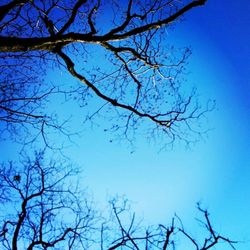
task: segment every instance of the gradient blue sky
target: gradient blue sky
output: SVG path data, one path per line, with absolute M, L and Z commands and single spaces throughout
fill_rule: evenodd
M 246 0 L 236 1 L 223 1 L 209 0 L 205 7 L 195 9 L 185 16 L 185 21 L 177 25 L 175 30 L 169 32 L 169 39 L 179 45 L 190 45 L 193 53 L 189 61 L 188 69 L 190 73 L 188 77 L 189 82 L 197 87 L 201 100 L 215 99 L 217 104 L 216 109 L 209 116 L 209 125 L 212 129 L 207 138 L 189 149 L 177 145 L 173 151 L 163 151 L 159 153 L 159 147 L 142 138 L 137 138 L 136 149 L 132 155 L 127 144 L 110 143 L 108 134 L 103 133 L 103 127 L 86 128 L 82 137 L 77 140 L 77 144 L 65 150 L 75 163 L 83 168 L 82 182 L 93 194 L 98 206 L 103 207 L 107 199 L 115 195 L 125 195 L 132 203 L 132 209 L 149 224 L 168 223 L 176 211 L 192 232 L 194 217 L 198 214 L 195 208 L 196 202 L 201 201 L 205 208 L 209 209 L 212 219 L 218 230 L 237 240 L 245 241 L 237 246 L 239 250 L 250 249 L 250 123 L 250 48 L 249 22 L 250 2 Z M 10 155 L 12 145 L 2 150 L 3 156 L 9 150 Z
M 135 153 L 131 154 L 126 145 L 108 143 L 108 136 L 104 135 L 101 129 L 89 130 L 87 135 L 79 144 L 79 148 L 71 155 L 84 167 L 84 177 L 83 181 L 93 193 L 96 200 L 103 204 L 107 198 L 116 194 L 125 195 L 133 202 L 132 208 L 149 223 L 168 222 L 175 211 L 191 226 L 193 218 L 197 215 L 195 204 L 200 200 L 211 213 L 213 221 L 218 229 L 232 237 L 246 242 L 238 244 L 237 249 L 250 249 L 250 131 L 250 77 L 249 46 L 250 42 L 249 27 L 250 2 L 245 0 L 241 1 L 221 1 L 209 0 L 205 7 L 195 9 L 186 16 L 186 21 L 177 25 L 175 31 L 171 31 L 169 35 L 171 40 L 180 45 L 190 45 L 193 53 L 189 62 L 189 82 L 197 86 L 201 99 L 211 98 L 216 100 L 217 106 L 215 111 L 209 115 L 209 124 L 213 128 L 208 137 L 189 150 L 177 147 L 172 151 L 158 153 L 158 148 L 142 139 L 137 140 Z

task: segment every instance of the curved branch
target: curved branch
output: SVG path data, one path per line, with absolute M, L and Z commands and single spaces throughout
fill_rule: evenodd
M 116 107 L 120 107 L 121 108 L 132 112 L 140 117 L 145 117 L 149 119 L 157 124 L 161 126 L 165 126 L 170 123 L 171 123 L 171 120 L 164 120 L 156 119 L 156 116 L 148 114 L 149 113 L 144 113 L 133 107 L 129 105 L 122 103 L 118 102 L 117 100 L 110 97 L 104 94 L 96 87 L 82 75 L 78 73 L 75 69 L 74 63 L 73 62 L 68 55 L 67 55 L 60 49 L 58 49 L 54 52 L 57 54 L 62 58 L 66 65 L 68 70 L 71 74 L 74 77 L 86 85 L 98 96 L 111 104 Z M 162 115 L 157 115 L 160 116 Z
M 0 6 L 0 20 L 1 22 L 4 18 L 9 12 L 9 11 L 17 6 L 23 5 L 29 1 L 30 0 L 13 0 L 13 1 L 7 4 Z
M 77 12 L 81 6 L 87 2 L 87 0 L 78 0 L 74 7 L 73 7 L 71 15 L 69 19 L 68 20 L 61 29 L 58 33 L 58 35 L 64 34 L 64 33 L 73 23 L 77 14 Z
M 139 34 L 143 33 L 152 29 L 158 29 L 172 22 L 182 15 L 190 10 L 195 7 L 204 5 L 207 0 L 197 0 L 188 4 L 176 12 L 172 15 L 164 19 L 141 26 L 135 28 L 131 30 L 121 34 L 116 34 L 120 29 L 116 30 L 112 30 L 106 34 L 101 36 L 91 34 L 94 31 L 92 26 L 92 32 L 84 34 L 71 32 L 64 35 L 63 33 L 71 23 L 71 19 L 66 25 L 63 30 L 54 36 L 44 37 L 36 37 L 28 38 L 12 37 L 0 36 L 0 52 L 17 52 L 26 51 L 43 50 L 52 51 L 58 46 L 63 47 L 71 43 L 78 43 L 76 42 L 85 43 L 92 43 L 99 44 L 104 42 L 113 41 L 120 41 Z

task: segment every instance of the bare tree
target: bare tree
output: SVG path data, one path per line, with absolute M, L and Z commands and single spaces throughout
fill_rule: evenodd
M 82 187 L 76 184 L 78 172 L 71 167 L 53 162 L 47 162 L 43 157 L 43 153 L 37 153 L 35 159 L 28 158 L 22 161 L 20 166 L 16 163 L 2 164 L 0 172 L 0 243 L 1 249 L 15 250 L 22 249 L 30 250 L 34 249 L 106 249 L 110 250 L 119 249 L 162 249 L 178 249 L 182 242 L 189 248 L 199 250 L 206 250 L 221 246 L 225 249 L 226 245 L 234 249 L 236 242 L 216 232 L 212 225 L 207 211 L 198 206 L 199 210 L 203 216 L 203 220 L 199 220 L 204 229 L 205 233 L 199 230 L 199 234 L 196 238 L 186 230 L 178 216 L 174 217 L 169 226 L 162 224 L 146 228 L 134 217 L 126 199 L 114 199 L 110 201 L 110 216 L 101 216 L 93 209 L 86 192 L 82 192 Z
M 0 175 L 0 186 L 1 190 L 0 197 L 1 210 L 0 215 L 0 241 L 1 249 L 10 249 L 14 250 L 21 249 L 66 249 L 80 249 L 88 246 L 91 232 L 95 218 L 94 212 L 86 198 L 86 194 L 80 193 L 79 188 L 73 177 L 78 173 L 70 167 L 59 165 L 52 162 L 46 163 L 42 161 L 43 153 L 38 153 L 34 160 L 28 159 L 22 162 L 20 166 L 12 162 L 1 166 Z
M 176 215 L 168 226 L 161 224 L 149 227 L 145 230 L 145 228 L 140 226 L 140 223 L 136 222 L 135 213 L 132 214 L 126 200 L 120 201 L 114 198 L 110 203 L 112 211 L 112 218 L 107 225 L 103 224 L 101 233 L 102 233 L 101 249 L 106 249 L 110 250 L 119 249 L 137 249 L 135 250 L 143 249 L 147 250 L 152 249 L 158 249 L 162 250 L 171 249 L 183 249 L 206 250 L 215 248 L 216 249 L 228 249 L 235 249 L 236 242 L 228 238 L 221 235 L 220 233 L 216 232 L 211 223 L 208 211 L 201 208 L 201 207 L 198 203 L 198 209 L 201 213 L 202 217 L 199 221 L 203 228 L 199 229 L 199 239 L 196 238 L 185 229 L 180 218 Z M 108 235 L 104 230 L 110 227 L 113 229 Z M 107 246 L 105 240 L 108 238 L 110 239 Z M 111 223 L 111 226 L 108 224 Z
M 144 123 L 147 133 L 154 134 L 163 133 L 171 144 L 176 138 L 189 142 L 194 139 L 194 134 L 198 135 L 203 131 L 197 126 L 197 122 L 210 107 L 206 106 L 202 109 L 196 100 L 194 90 L 187 91 L 182 74 L 185 70 L 186 61 L 191 51 L 187 48 L 177 48 L 167 43 L 168 31 L 184 14 L 192 9 L 205 4 L 206 0 L 151 0 L 105 1 L 97 0 L 93 1 L 83 0 L 60 1 L 54 0 L 47 1 L 39 0 L 9 0 L 0 6 L 0 56 L 1 64 L 6 66 L 1 72 L 6 76 L 1 83 L 1 92 L 11 97 L 4 99 L 0 102 L 0 120 L 8 125 L 28 122 L 38 124 L 41 131 L 48 123 L 45 115 L 36 111 L 43 98 L 48 96 L 52 90 L 47 87 L 43 93 L 39 93 L 32 83 L 37 76 L 32 70 L 39 71 L 46 68 L 63 68 L 74 78 L 83 84 L 79 91 L 82 104 L 86 104 L 84 97 L 90 94 L 99 97 L 98 106 L 93 112 L 87 115 L 87 120 L 92 120 L 93 116 L 104 116 L 112 120 L 109 129 L 123 134 L 130 141 L 140 125 Z M 7 86 L 17 86 L 24 86 L 25 91 L 15 97 Z M 9 73 L 14 65 L 18 65 L 15 75 Z M 21 89 L 15 88 L 15 93 Z M 22 102 L 18 101 L 21 95 Z

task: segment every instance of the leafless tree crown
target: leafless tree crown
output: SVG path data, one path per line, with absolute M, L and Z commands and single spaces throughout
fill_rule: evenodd
M 201 130 L 196 123 L 210 107 L 201 107 L 196 101 L 193 91 L 187 91 L 183 75 L 187 58 L 190 54 L 190 50 L 186 47 L 181 49 L 168 45 L 168 30 L 187 12 L 194 8 L 205 4 L 205 0 L 186 1 L 164 0 L 95 1 L 79 0 L 61 1 L 51 0 L 47 1 L 13 0 L 4 2 L 0 7 L 0 47 L 1 73 L 4 76 L 1 81 L 0 120 L 8 126 L 15 129 L 17 124 L 31 124 L 42 131 L 43 136 L 45 126 L 58 128 L 48 116 L 44 115 L 38 107 L 42 106 L 42 101 L 55 90 L 49 87 L 43 82 L 42 87 L 36 83 L 48 68 L 59 67 L 83 84 L 81 90 L 77 88 L 83 97 L 87 93 L 99 97 L 100 105 L 94 112 L 85 117 L 90 120 L 95 116 L 99 115 L 110 118 L 112 121 L 111 130 L 120 131 L 130 141 L 141 124 L 146 124 L 147 132 L 153 135 L 163 132 L 169 142 L 173 142 L 176 138 L 182 139 L 187 142 L 191 140 L 193 133 L 199 134 Z
M 78 174 L 70 167 L 62 166 L 53 162 L 46 163 L 47 167 L 43 161 L 43 154 L 39 153 L 34 159 L 26 159 L 19 165 L 13 162 L 1 165 L 0 176 L 0 201 L 1 205 L 0 220 L 0 241 L 1 249 L 17 250 L 18 249 L 61 249 L 67 246 L 67 249 L 81 249 L 89 244 L 88 239 L 92 231 L 91 227 L 94 222 L 94 211 L 88 202 L 84 193 L 79 193 L 79 188 L 72 178 L 72 176 Z M 82 239 L 86 239 L 83 243 Z
M 198 209 L 202 216 L 199 222 L 201 226 L 198 237 L 193 236 L 183 225 L 179 217 L 175 216 L 169 225 L 162 224 L 145 228 L 132 212 L 126 199 L 117 198 L 110 200 L 110 215 L 102 216 L 94 210 L 86 192 L 82 190 L 81 185 L 77 185 L 76 178 L 79 173 L 73 167 L 43 159 L 43 153 L 37 153 L 34 159 L 26 158 L 19 164 L 12 162 L 1 165 L 0 172 L 0 248 L 10 250 L 65 249 L 69 250 L 90 249 L 105 249 L 109 250 L 120 249 L 158 249 L 162 250 L 171 249 L 179 249 L 184 244 L 185 248 L 197 250 L 206 250 L 221 246 L 235 249 L 235 242 L 219 233 L 214 229 L 208 213 L 198 205 Z

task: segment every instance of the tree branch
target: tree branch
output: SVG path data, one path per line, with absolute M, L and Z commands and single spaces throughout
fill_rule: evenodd
M 45 50 L 52 51 L 57 46 L 63 47 L 71 43 L 90 43 L 99 44 L 104 42 L 115 41 L 120 41 L 128 38 L 148 31 L 152 29 L 158 29 L 172 22 L 182 15 L 187 12 L 194 7 L 201 6 L 205 4 L 206 0 L 197 0 L 193 1 L 182 8 L 172 15 L 164 19 L 145 25 L 135 28 L 129 31 L 125 32 L 121 34 L 117 34 L 116 29 L 102 36 L 92 35 L 93 32 L 89 34 L 76 33 L 72 32 L 66 34 L 62 34 L 65 32 L 59 32 L 56 36 L 25 38 L 0 36 L 0 52 L 19 52 L 24 51 Z M 64 31 L 71 23 L 71 19 L 63 30 Z M 72 22 L 74 19 L 74 11 L 73 13 Z M 94 30 L 92 25 L 92 32 Z M 120 29 L 117 30 L 120 31 Z

